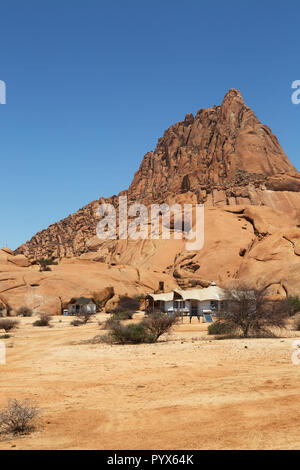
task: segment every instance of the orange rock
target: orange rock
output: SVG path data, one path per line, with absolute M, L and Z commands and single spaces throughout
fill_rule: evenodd
M 232 89 L 226 95 L 221 105 L 199 111 L 195 116 L 188 114 L 185 119 L 169 127 L 158 141 L 155 151 L 147 152 L 128 190 L 119 194 L 128 196 L 128 204 L 139 201 L 147 206 L 153 203 L 205 203 L 205 240 L 203 249 L 194 253 L 186 251 L 185 240 L 99 240 L 96 235 L 96 210 L 100 202 L 112 203 L 118 212 L 118 196 L 91 202 L 76 213 L 40 232 L 16 251 L 28 258 L 53 257 L 65 260 L 43 278 L 40 291 L 45 305 L 48 293 L 51 299 L 85 294 L 112 285 L 115 295 L 122 295 L 125 289 L 133 293 L 156 288 L 161 276 L 165 275 L 170 287 L 175 280 L 183 285 L 213 280 L 220 284 L 239 277 L 255 284 L 274 286 L 274 292 L 300 293 L 300 242 L 298 237 L 300 220 L 300 175 L 289 161 L 276 138 L 268 127 L 259 122 L 253 111 L 246 105 L 239 91 Z M 6 251 L 0 251 L 0 272 L 6 269 L 15 280 L 0 282 L 0 287 L 13 281 L 18 288 L 12 288 L 13 296 L 23 297 L 29 288 L 18 271 L 12 272 L 7 265 L 19 259 L 18 266 L 22 266 L 21 258 L 14 257 Z

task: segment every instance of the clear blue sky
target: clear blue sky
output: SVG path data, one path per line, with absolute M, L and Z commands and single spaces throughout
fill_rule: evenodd
M 0 105 L 1 194 L 0 210 L 1 222 L 0 245 L 6 244 L 13 249 L 50 224 L 70 214 L 92 200 L 117 193 L 128 186 L 144 154 L 155 147 L 156 141 L 171 124 L 184 118 L 185 114 L 220 103 L 228 89 L 233 87 L 241 90 L 247 104 L 253 108 L 260 120 L 271 127 L 293 164 L 300 170 L 300 106 L 291 104 L 291 83 L 300 78 L 299 55 L 300 1 L 275 2 L 267 0 L 256 1 L 146 0 L 11 0 L 0 4 L 0 78 L 7 84 L 7 105 Z

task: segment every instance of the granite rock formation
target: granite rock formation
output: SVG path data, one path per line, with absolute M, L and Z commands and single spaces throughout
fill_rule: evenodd
M 118 209 L 118 196 L 93 202 L 61 221 L 38 233 L 29 241 L 15 251 L 21 264 L 21 254 L 31 261 L 43 257 L 58 259 L 80 257 L 82 261 L 107 264 L 111 266 L 125 265 L 168 275 L 180 285 L 204 285 L 209 281 L 215 280 L 221 284 L 232 278 L 250 279 L 255 283 L 274 285 L 274 289 L 281 292 L 300 293 L 297 280 L 300 276 L 299 234 L 300 218 L 300 174 L 291 164 L 275 136 L 267 126 L 260 123 L 254 113 L 245 103 L 239 91 L 231 89 L 226 95 L 221 105 L 199 110 L 195 116 L 187 114 L 184 120 L 171 126 L 158 141 L 156 149 L 146 154 L 129 188 L 118 195 L 127 195 L 129 204 L 133 202 L 149 205 L 153 203 L 203 203 L 205 207 L 205 244 L 203 249 L 195 253 L 187 252 L 183 240 L 99 240 L 96 235 L 97 216 L 96 211 L 100 202 L 110 202 Z

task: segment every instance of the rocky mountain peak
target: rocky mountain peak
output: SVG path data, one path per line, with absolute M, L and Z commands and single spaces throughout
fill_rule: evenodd
M 146 153 L 128 190 L 119 194 L 127 194 L 129 201 L 141 202 L 147 205 L 159 202 L 193 202 L 203 203 L 209 206 L 265 205 L 277 210 L 289 211 L 300 206 L 300 175 L 287 158 L 277 139 L 270 129 L 259 121 L 252 110 L 246 105 L 240 92 L 235 89 L 230 89 L 225 96 L 221 105 L 199 110 L 196 115 L 188 113 L 184 120 L 171 125 L 158 140 L 155 150 Z M 59 257 L 79 255 L 88 251 L 87 240 L 95 235 L 97 221 L 95 214 L 98 203 L 94 201 L 76 213 L 38 233 L 28 242 L 16 251 L 34 257 L 52 256 Z M 118 202 L 117 195 L 107 200 L 117 206 Z
M 223 106 L 232 104 L 233 102 L 237 102 L 243 105 L 245 104 L 241 93 L 239 90 L 232 88 L 226 94 L 223 100 L 222 105 Z

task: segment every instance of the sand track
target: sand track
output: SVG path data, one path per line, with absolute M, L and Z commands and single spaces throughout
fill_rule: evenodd
M 7 347 L 7 364 L 0 366 L 0 407 L 4 406 L 8 398 L 31 398 L 44 409 L 39 428 L 29 436 L 0 441 L 0 449 L 9 449 L 13 445 L 18 449 L 278 449 L 296 449 L 300 447 L 300 410 L 298 404 L 300 388 L 300 367 L 291 364 L 292 338 L 215 341 L 206 336 L 204 324 L 180 325 L 167 341 L 152 345 L 112 346 L 101 344 L 73 344 L 101 333 L 96 321 L 88 325 L 76 328 L 69 325 L 70 319 L 55 317 L 53 328 L 32 328 L 32 319 L 23 319 L 19 329 L 6 341 Z

